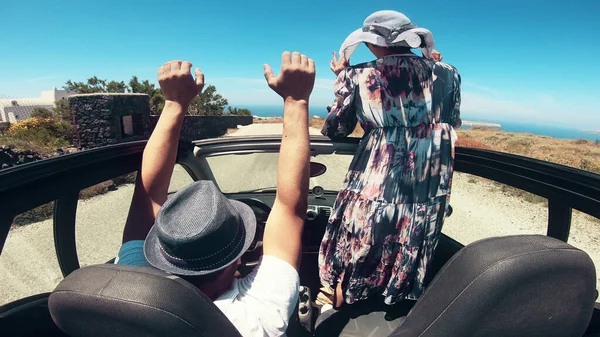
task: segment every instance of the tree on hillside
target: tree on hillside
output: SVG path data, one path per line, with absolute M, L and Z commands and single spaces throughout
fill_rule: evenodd
M 133 75 L 129 82 L 129 89 L 134 93 L 145 93 L 149 95 L 151 95 L 158 89 L 156 89 L 154 84 L 152 84 L 147 80 L 140 82 L 137 76 Z
M 66 82 L 65 86 L 63 86 L 63 89 L 76 92 L 79 94 L 96 93 L 108 92 L 109 93 L 124 93 L 128 88 L 126 84 L 122 80 L 121 82 L 113 81 L 108 81 L 103 79 L 99 79 L 96 75 L 95 77 L 90 78 L 85 82 L 74 82 L 70 80 Z
M 137 76 L 132 76 L 128 84 L 122 81 L 108 81 L 95 76 L 90 78 L 85 82 L 74 82 L 70 80 L 65 83 L 64 89 L 80 94 L 109 92 L 110 93 L 123 93 L 127 92 L 136 93 L 144 93 L 150 95 L 151 114 L 160 114 L 164 106 L 165 100 L 161 90 L 147 80 L 140 81 Z M 187 113 L 190 115 L 202 115 L 219 116 L 224 114 L 228 105 L 228 100 L 218 93 L 214 85 L 208 85 L 191 103 Z M 62 112 L 59 113 L 61 119 L 66 120 L 70 120 L 70 113 L 68 109 L 68 104 L 65 102 L 55 108 Z M 226 112 L 236 115 L 251 115 L 250 111 L 246 109 L 231 108 Z
M 157 93 L 151 96 L 150 101 L 151 108 L 152 114 L 156 115 L 160 115 L 164 107 L 165 102 L 165 98 L 160 90 L 157 90 Z
M 64 121 L 70 122 L 71 120 L 71 115 L 68 103 L 68 101 L 66 98 L 62 98 L 55 102 L 55 106 L 53 110 L 54 112 L 54 116 Z
M 79 82 L 67 81 L 63 89 L 75 92 L 79 94 L 96 93 L 101 93 L 105 92 L 110 93 L 123 93 L 127 92 L 148 94 L 150 96 L 151 114 L 160 114 L 164 105 L 164 97 L 160 89 L 155 87 L 155 85 L 146 80 L 140 82 L 137 76 L 132 76 L 132 77 L 127 85 L 124 81 L 109 81 L 104 79 L 100 79 L 96 76 L 90 78 L 85 82 Z
M 41 108 L 37 107 L 35 108 L 34 108 L 30 116 L 30 117 L 35 118 L 51 118 L 54 116 L 53 115 L 52 111 L 46 108 Z
M 119 82 L 113 81 L 109 81 L 111 82 L 106 83 L 106 92 L 113 93 L 124 93 L 127 91 L 128 87 L 123 81 Z
M 93 93 L 102 92 L 101 85 L 101 81 L 95 76 L 88 79 L 87 83 L 79 82 L 75 82 L 68 80 L 63 88 L 63 89 L 81 94 Z
M 235 107 L 236 108 L 232 108 L 229 105 L 227 113 L 231 115 L 244 116 L 251 116 L 252 114 L 250 110 L 248 109 L 243 109 Z
M 199 115 L 218 116 L 223 115 L 228 104 L 228 101 L 222 95 L 218 94 L 214 85 L 208 85 L 198 96 L 194 98 L 190 104 L 188 111 L 188 115 Z
M 164 106 L 164 97 L 160 89 L 155 87 L 155 85 L 151 83 L 147 80 L 140 82 L 137 76 L 134 75 L 129 82 L 129 91 L 133 93 L 144 93 L 150 95 L 150 102 L 152 114 L 160 114 Z

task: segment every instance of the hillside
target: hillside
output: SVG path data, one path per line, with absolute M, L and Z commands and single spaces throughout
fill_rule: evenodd
M 498 130 L 474 128 L 466 130 L 456 129 L 459 137 L 458 146 L 484 149 L 520 155 L 582 169 L 600 174 L 600 144 L 586 139 L 562 139 L 525 133 L 514 133 Z M 283 123 L 283 118 L 255 118 L 255 123 Z M 311 117 L 309 123 L 311 127 L 321 129 L 324 123 L 324 119 L 316 117 Z M 361 137 L 365 133 L 358 124 L 351 137 Z
M 486 149 L 520 155 L 569 166 L 593 172 L 600 174 L 600 144 L 586 139 L 560 139 L 546 136 L 542 136 L 525 133 L 513 133 L 495 130 L 474 129 L 464 130 L 457 129 L 457 133 L 459 137 L 458 146 Z

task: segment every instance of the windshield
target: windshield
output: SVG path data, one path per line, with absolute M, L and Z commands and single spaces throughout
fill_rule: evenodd
M 214 156 L 206 158 L 217 183 L 223 193 L 238 193 L 265 189 L 270 190 L 275 189 L 277 184 L 277 173 L 278 153 L 254 153 L 252 154 L 233 154 Z M 331 191 L 338 192 L 341 188 L 348 168 L 352 159 L 352 155 L 326 154 L 311 157 L 311 161 L 323 164 L 327 167 L 326 172 L 318 177 L 314 177 L 310 179 L 310 188 L 317 186 L 321 186 L 327 191 Z

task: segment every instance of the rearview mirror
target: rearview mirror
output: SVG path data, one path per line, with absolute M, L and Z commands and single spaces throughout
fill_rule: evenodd
M 327 169 L 325 165 L 320 163 L 312 162 L 310 162 L 310 177 L 316 177 L 321 175 L 325 173 Z

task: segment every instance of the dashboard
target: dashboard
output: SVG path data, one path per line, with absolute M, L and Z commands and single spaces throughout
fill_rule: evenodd
M 309 195 L 308 200 L 308 207 L 305 219 L 305 225 L 303 233 L 303 253 L 314 253 L 318 252 L 321 241 L 325 232 L 325 228 L 332 212 L 332 207 L 338 193 L 324 192 L 320 186 L 316 186 Z M 242 202 L 250 200 L 258 201 L 272 209 L 275 199 L 275 192 L 261 192 L 259 193 L 249 193 L 227 194 L 227 198 L 238 200 Z M 256 216 L 258 224 L 257 229 L 257 236 L 262 237 L 262 233 L 259 232 L 265 225 L 268 215 L 264 208 L 255 206 L 254 202 L 249 205 L 253 210 Z

